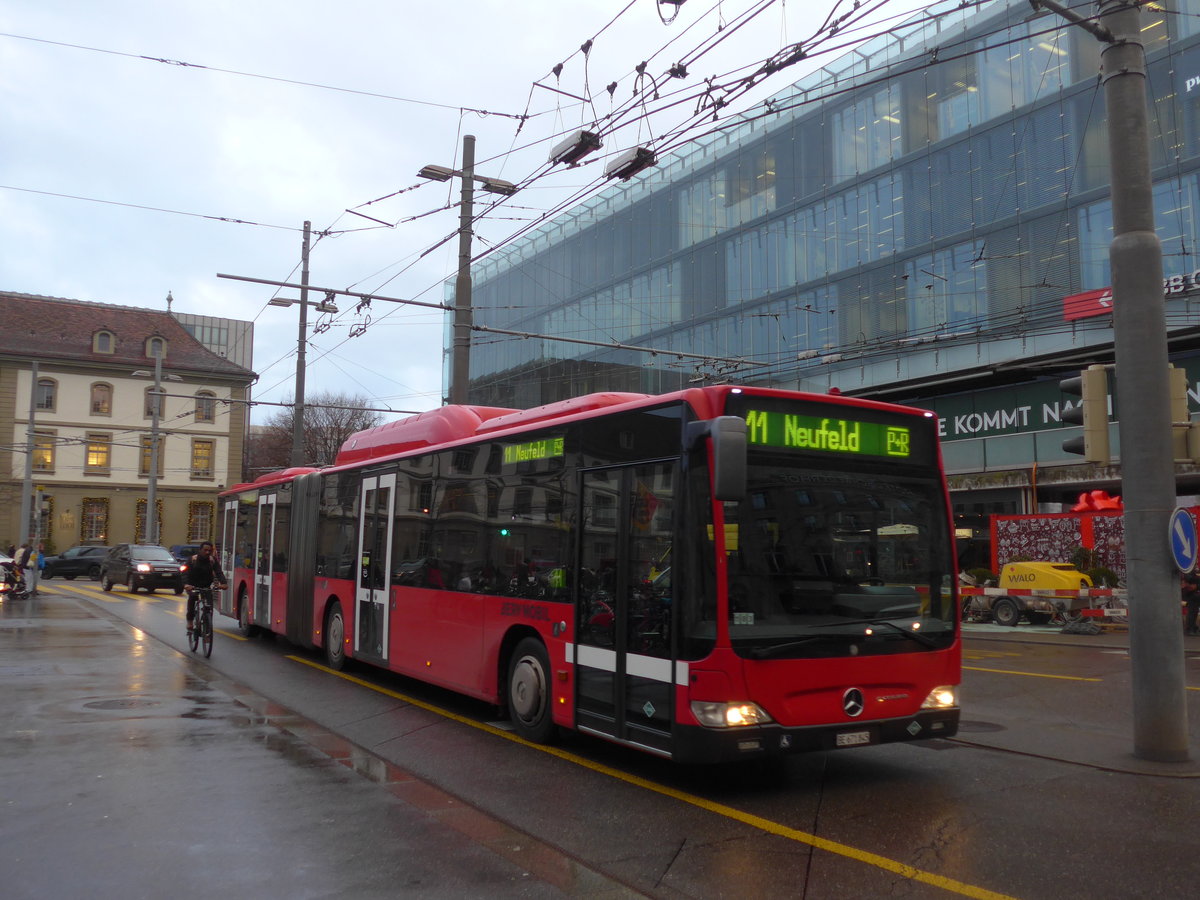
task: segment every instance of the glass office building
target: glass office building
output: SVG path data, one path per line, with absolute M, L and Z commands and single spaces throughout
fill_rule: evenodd
M 1102 291 L 1110 282 L 1108 251 L 1112 230 L 1106 117 L 1098 39 L 1050 14 L 1034 15 L 1028 0 L 996 0 L 963 9 L 956 1 L 932 4 L 926 13 L 816 71 L 719 132 L 697 140 L 687 151 L 608 189 L 489 256 L 473 269 L 476 325 L 574 339 L 581 343 L 474 333 L 469 396 L 474 403 L 524 408 L 598 390 L 660 392 L 700 381 L 733 381 L 866 396 L 934 408 L 943 420 L 944 452 L 961 512 L 1022 512 L 1071 498 L 1083 488 L 1117 485 L 1119 466 L 1093 467 L 1062 451 L 1061 395 L 1056 382 L 1090 363 L 1113 361 L 1112 319 Z M 1200 370 L 1189 356 L 1200 344 L 1187 323 L 1199 320 L 1200 260 L 1196 256 L 1200 194 L 1200 0 L 1167 0 L 1144 5 L 1141 16 L 1148 63 L 1155 203 L 1168 283 L 1167 316 L 1172 357 L 1196 386 Z M 656 353 L 611 348 L 614 344 L 654 348 Z

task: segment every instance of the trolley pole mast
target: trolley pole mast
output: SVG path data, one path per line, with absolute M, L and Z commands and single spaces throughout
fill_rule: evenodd
M 1135 0 L 1098 0 L 1098 21 L 1085 20 L 1051 0 L 1029 0 L 1035 9 L 1042 6 L 1085 28 L 1105 44 L 1101 64 L 1108 119 L 1114 239 L 1110 247 L 1114 309 L 1114 333 L 1130 622 L 1134 753 L 1138 758 L 1164 762 L 1187 762 L 1189 755 L 1179 580 L 1169 559 L 1168 523 L 1176 501 L 1161 244 L 1155 232 L 1144 49 L 1140 29 L 1140 3 Z

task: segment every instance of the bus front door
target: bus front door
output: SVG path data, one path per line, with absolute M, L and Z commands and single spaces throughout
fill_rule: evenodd
M 365 477 L 362 482 L 360 512 L 360 536 L 356 585 L 355 657 L 379 663 L 385 663 L 389 656 L 388 640 L 392 533 L 396 476 L 392 474 Z
M 587 470 L 582 473 L 583 527 L 581 534 L 576 664 L 577 712 L 579 729 L 609 736 L 665 756 L 671 753 L 675 667 L 672 659 L 670 570 L 663 562 L 669 558 L 674 517 L 675 463 L 661 462 L 624 467 Z
M 234 580 L 239 503 L 236 497 L 225 501 L 221 513 L 219 544 L 219 559 L 221 567 L 229 582 L 229 587 L 219 595 L 219 610 L 223 615 L 236 616 L 234 595 L 236 588 Z
M 256 552 L 255 561 L 254 615 L 253 623 L 269 631 L 271 627 L 271 606 L 276 500 L 276 493 L 261 495 L 259 501 L 255 543 Z

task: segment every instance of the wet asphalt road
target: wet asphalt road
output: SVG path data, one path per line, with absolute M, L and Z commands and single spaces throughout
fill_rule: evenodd
M 365 669 L 347 673 L 362 683 L 331 675 L 280 642 L 244 641 L 219 633 L 212 662 L 193 660 L 183 646 L 180 604 L 173 596 L 105 595 L 89 584 L 50 582 L 40 600 L 0 605 L 0 803 L 0 883 L 5 897 L 197 896 L 233 892 L 254 897 L 492 896 L 835 897 L 855 896 L 1188 897 L 1197 895 L 1200 782 L 1196 765 L 1145 764 L 1129 755 L 1128 665 L 1119 636 L 1071 644 L 1054 635 L 972 629 L 965 658 L 966 707 L 960 739 L 796 757 L 779 770 L 685 769 L 574 736 L 552 753 L 511 740 L 478 704 Z M 1189 660 L 1189 683 L 1200 686 L 1200 661 Z M 1193 735 L 1200 712 L 1191 691 Z

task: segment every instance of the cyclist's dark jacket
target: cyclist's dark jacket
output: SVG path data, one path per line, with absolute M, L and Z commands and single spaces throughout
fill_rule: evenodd
M 226 578 L 215 555 L 207 558 L 198 553 L 190 558 L 185 578 L 186 584 L 190 586 L 206 588 L 212 586 L 214 582 L 226 584 Z

